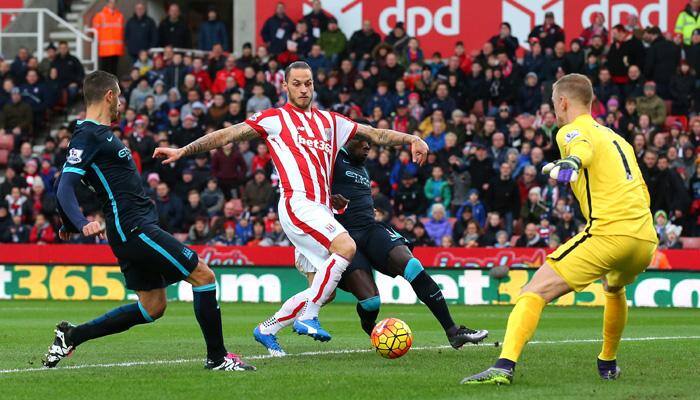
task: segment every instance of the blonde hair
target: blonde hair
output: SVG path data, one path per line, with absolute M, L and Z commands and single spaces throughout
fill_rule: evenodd
M 592 84 L 589 78 L 584 75 L 578 74 L 569 74 L 564 76 L 555 82 L 553 87 L 553 91 L 559 94 L 565 96 L 571 100 L 587 106 L 591 105 L 593 97 L 593 91 Z

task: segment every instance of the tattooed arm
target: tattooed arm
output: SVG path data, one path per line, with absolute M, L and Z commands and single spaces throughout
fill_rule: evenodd
M 244 122 L 209 133 L 181 148 L 159 147 L 154 150 L 153 158 L 165 158 L 163 164 L 173 163 L 182 157 L 204 152 L 221 147 L 230 142 L 237 142 L 249 140 L 259 137 L 258 133 L 246 123 Z
M 413 161 L 421 165 L 425 162 L 429 150 L 428 146 L 420 137 L 388 129 L 382 129 L 374 128 L 368 125 L 358 124 L 358 126 L 356 134 L 378 145 L 397 145 L 410 144 L 413 157 Z

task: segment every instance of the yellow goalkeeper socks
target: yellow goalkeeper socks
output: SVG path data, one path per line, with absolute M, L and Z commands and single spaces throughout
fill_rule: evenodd
M 508 320 L 502 351 L 500 355 L 500 359 L 506 359 L 517 362 L 524 346 L 533 336 L 538 324 L 542 310 L 547 302 L 540 296 L 531 292 L 527 292 L 519 296 Z
M 603 343 L 602 350 L 598 357 L 600 360 L 609 361 L 616 359 L 617 350 L 621 339 L 622 333 L 626 324 L 628 311 L 627 300 L 625 294 L 625 288 L 615 293 L 605 292 L 606 300 L 604 308 L 603 339 Z

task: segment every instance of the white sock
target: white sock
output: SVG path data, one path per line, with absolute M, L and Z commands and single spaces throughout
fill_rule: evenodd
M 262 322 L 259 326 L 261 333 L 266 334 L 275 334 L 283 328 L 292 324 L 305 305 L 310 291 L 308 289 L 289 298 L 273 316 Z
M 313 280 L 311 287 L 305 292 L 309 292 L 308 303 L 297 317 L 300 320 L 307 320 L 317 317 L 321 306 L 327 301 L 335 290 L 343 273 L 348 266 L 350 262 L 342 256 L 336 254 L 333 254 L 318 268 Z

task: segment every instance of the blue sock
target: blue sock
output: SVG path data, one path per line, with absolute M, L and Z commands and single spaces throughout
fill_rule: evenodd
M 68 339 L 73 346 L 77 346 L 85 341 L 125 331 L 136 325 L 152 322 L 153 320 L 143 308 L 139 302 L 118 307 L 93 320 L 78 326 L 71 330 Z
M 456 326 L 452 318 L 440 288 L 430 276 L 424 271 L 423 267 L 418 259 L 412 258 L 407 264 L 404 270 L 404 277 L 411 285 L 418 298 L 428 307 L 439 322 L 447 334 L 452 334 L 456 330 Z
M 379 296 L 373 296 L 373 297 L 359 301 L 356 307 L 357 312 L 360 319 L 362 329 L 369 335 L 376 324 L 376 319 L 379 313 L 381 302 Z
M 194 287 L 193 288 L 194 312 L 204 337 L 207 348 L 207 356 L 209 360 L 216 361 L 224 358 L 227 353 L 224 344 L 220 309 L 216 297 L 216 283 Z

